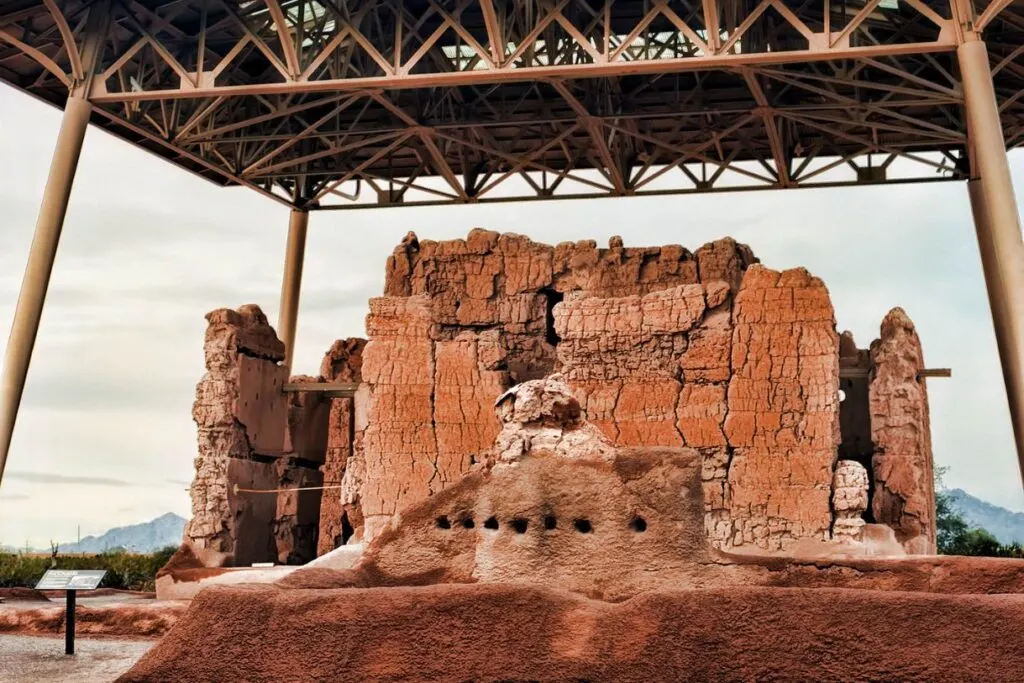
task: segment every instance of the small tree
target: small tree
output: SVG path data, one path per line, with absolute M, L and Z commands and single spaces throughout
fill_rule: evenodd
M 964 554 L 956 550 L 962 545 L 961 539 L 969 530 L 969 526 L 957 510 L 950 494 L 945 488 L 943 481 L 944 474 L 948 471 L 948 467 L 935 468 L 934 478 L 935 482 L 937 546 L 939 554 Z
M 55 543 L 52 539 L 50 542 L 51 549 L 50 566 L 51 569 L 55 569 L 57 566 L 57 558 L 59 550 L 59 543 Z

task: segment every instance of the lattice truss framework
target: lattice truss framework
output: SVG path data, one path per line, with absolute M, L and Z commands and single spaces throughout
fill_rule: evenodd
M 984 32 L 1008 148 L 1024 144 L 1024 0 L 587 0 L 117 0 L 24 2 L 0 0 L 0 78 L 59 106 L 73 89 L 88 93 L 95 123 L 217 183 L 248 186 L 291 206 L 317 208 L 693 192 L 734 189 L 959 179 L 971 176 L 963 94 L 954 52 L 968 30 Z M 95 44 L 90 54 L 87 35 L 103 36 Z

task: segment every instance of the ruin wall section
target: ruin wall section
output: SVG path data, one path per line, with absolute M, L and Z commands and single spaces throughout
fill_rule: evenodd
M 934 500 L 926 388 L 917 376 L 924 363 L 914 326 L 899 308 L 889 314 L 871 351 L 857 349 L 850 334 L 838 334 L 826 285 L 803 269 L 778 272 L 762 267 L 747 247 L 725 238 L 690 252 L 681 247 L 625 248 L 617 237 L 603 250 L 590 241 L 547 246 L 520 236 L 473 230 L 465 240 L 420 242 L 411 232 L 388 260 L 385 295 L 371 300 L 366 323 L 369 340 L 341 339 L 326 353 L 319 376 L 290 378 L 291 382 L 339 382 L 358 386 L 353 398 L 329 398 L 318 392 L 284 393 L 283 347 L 257 306 L 208 314 L 205 376 L 198 386 L 194 415 L 200 432 L 192 518 L 185 536 L 197 549 L 229 554 L 237 565 L 260 561 L 301 563 L 346 543 L 373 540 L 400 512 L 444 490 L 492 456 L 501 425 L 494 412 L 495 401 L 511 387 L 558 373 L 578 398 L 586 419 L 617 447 L 690 448 L 700 453 L 705 533 L 714 548 L 785 550 L 800 541 L 825 541 L 837 535 L 857 539 L 865 521 L 888 525 L 909 552 L 934 552 Z M 321 490 L 255 495 L 236 488 L 266 491 L 324 486 Z
M 910 553 L 932 554 L 936 552 L 935 483 L 927 387 L 920 373 L 925 368 L 921 343 L 913 323 L 902 309 L 896 307 L 883 319 L 879 337 L 870 346 L 872 369 L 869 392 L 871 432 L 875 447 L 872 461 L 873 485 L 872 509 L 874 520 L 894 528 L 897 538 Z
M 194 461 L 195 476 L 190 487 L 193 514 L 185 530 L 185 539 L 200 555 L 224 557 L 226 562 L 240 567 L 263 562 L 299 565 L 315 557 L 320 513 L 320 490 L 277 492 L 281 489 L 320 487 L 323 480 L 320 468 L 325 459 L 329 405 L 315 393 L 283 393 L 288 374 L 283 364 L 284 347 L 258 306 L 248 305 L 235 310 L 219 309 L 208 314 L 204 348 L 206 372 L 197 386 L 193 415 L 198 431 L 198 453 Z M 295 382 L 317 381 L 311 377 L 296 377 Z
M 726 238 L 691 253 L 680 246 L 628 249 L 615 237 L 606 250 L 591 242 L 543 246 L 523 237 L 476 230 L 465 240 L 430 242 L 408 236 L 388 261 L 386 296 L 371 301 L 363 374 L 369 392 L 368 425 L 363 442 L 365 476 L 361 508 L 372 538 L 398 511 L 444 489 L 486 455 L 500 427 L 490 408 L 503 391 L 520 382 L 560 372 L 581 399 L 587 418 L 619 446 L 699 447 L 704 453 L 708 536 L 720 547 L 751 545 L 778 550 L 798 538 L 828 539 L 831 522 L 829 502 L 838 437 L 838 341 L 832 308 L 824 284 L 801 270 L 778 273 L 758 267 L 750 249 Z
M 362 526 L 361 508 L 359 498 L 362 476 L 354 464 L 356 438 L 355 421 L 355 399 L 348 397 L 330 398 L 325 439 L 325 458 L 322 468 L 324 489 L 321 499 L 317 547 L 317 557 L 348 542 Z M 356 338 L 337 340 L 325 355 L 321 365 L 320 378 L 326 382 L 357 384 L 361 382 L 362 353 L 367 340 Z

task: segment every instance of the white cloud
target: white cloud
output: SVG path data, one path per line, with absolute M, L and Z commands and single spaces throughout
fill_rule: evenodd
M 247 190 L 218 188 L 93 129 L 86 141 L 7 470 L 119 480 L 131 485 L 115 487 L 6 478 L 0 491 L 0 543 L 45 545 L 50 538 L 71 539 L 81 523 L 83 535 L 154 517 L 167 511 L 189 514 L 184 483 L 191 477 L 196 438 L 190 413 L 194 387 L 202 373 L 203 314 L 214 308 L 254 302 L 276 321 L 288 210 Z M 382 291 L 385 258 L 409 229 L 430 240 L 463 237 L 473 226 L 523 233 L 546 243 L 622 235 L 627 245 L 682 244 L 690 248 L 728 234 L 751 245 L 763 262 L 774 268 L 804 266 L 825 280 L 833 297 L 841 329 L 851 329 L 862 347 L 877 335 L 882 316 L 896 304 L 905 308 L 918 326 L 929 366 L 953 368 L 953 378 L 929 380 L 934 447 L 937 463 L 952 466 L 946 481 L 1002 506 L 1024 509 L 1004 392 L 965 187 L 961 184 L 936 184 L 651 198 L 326 212 L 311 215 L 297 345 L 296 372 L 316 373 L 323 353 L 335 338 L 363 335 L 367 298 Z M 10 324 L 60 113 L 0 86 L 0 158 L 18 160 L 0 170 L 0 200 L 5 207 L 6 229 L 0 232 L 0 321 Z M 1017 187 L 1024 188 L 1024 155 L 1011 156 Z

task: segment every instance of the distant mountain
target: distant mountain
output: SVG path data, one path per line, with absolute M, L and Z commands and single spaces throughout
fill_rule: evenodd
M 969 526 L 985 529 L 999 540 L 1001 544 L 1018 543 L 1024 544 L 1024 513 L 1011 511 L 984 501 L 973 496 L 960 489 L 950 489 L 948 493 L 954 506 Z
M 182 540 L 186 520 L 173 513 L 168 513 L 148 522 L 122 527 L 114 528 L 99 536 L 89 536 L 76 543 L 61 543 L 59 549 L 60 553 L 96 553 L 118 548 L 141 553 L 152 552 L 168 546 L 179 546 Z

